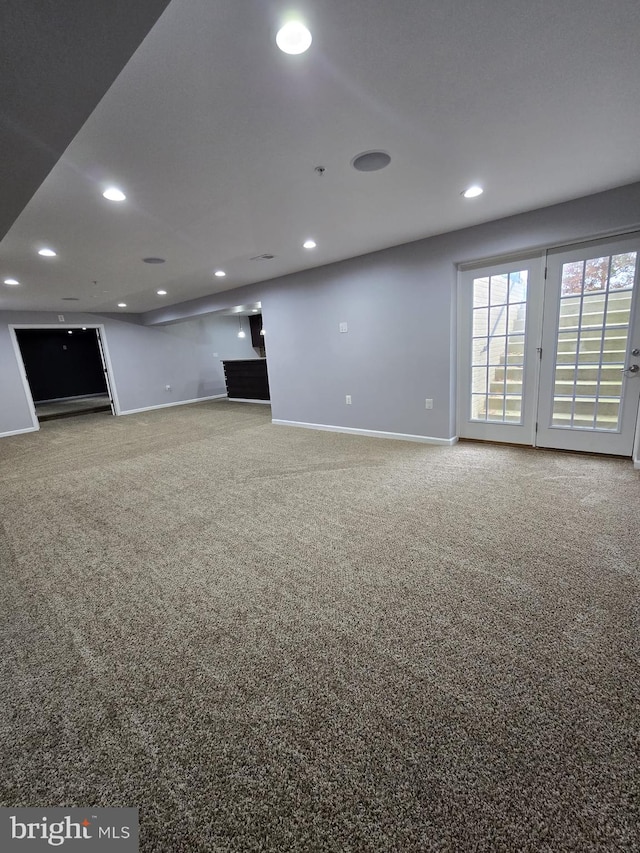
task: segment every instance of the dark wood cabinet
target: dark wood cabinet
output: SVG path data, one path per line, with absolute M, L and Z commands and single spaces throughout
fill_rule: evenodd
M 266 359 L 247 359 L 245 360 L 223 361 L 227 391 L 228 398 L 242 399 L 270 400 Z

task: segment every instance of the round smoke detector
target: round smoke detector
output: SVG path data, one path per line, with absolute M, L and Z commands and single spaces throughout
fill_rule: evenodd
M 357 154 L 350 163 L 354 169 L 364 172 L 378 171 L 384 168 L 389 164 L 391 159 L 389 154 L 383 151 L 375 150 Z

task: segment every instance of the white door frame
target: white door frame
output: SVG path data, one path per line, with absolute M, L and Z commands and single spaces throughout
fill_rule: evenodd
M 120 415 L 121 413 L 107 342 L 104 324 L 88 323 L 67 323 L 51 324 L 17 323 L 8 325 L 10 336 L 32 421 L 33 430 L 39 430 L 40 426 L 26 372 L 22 355 L 15 330 L 32 329 L 54 329 L 58 330 L 81 329 L 95 329 L 99 331 L 104 357 L 106 376 L 112 399 L 112 407 L 115 415 Z

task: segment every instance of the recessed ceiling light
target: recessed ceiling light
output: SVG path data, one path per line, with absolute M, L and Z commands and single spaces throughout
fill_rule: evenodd
M 162 296 L 167 295 L 167 291 L 162 289 L 157 291 L 157 295 L 158 295 Z
M 378 171 L 384 168 L 390 163 L 391 157 L 387 152 L 377 150 L 360 153 L 354 157 L 351 163 L 354 169 L 364 172 Z
M 72 335 L 73 333 L 70 329 L 68 332 L 69 335 Z
M 312 249 L 316 247 L 316 244 L 314 240 L 310 239 L 308 239 L 303 243 L 303 247 L 306 249 Z
M 278 32 L 276 36 L 276 44 L 285 53 L 294 55 L 303 53 L 311 46 L 312 38 L 310 31 L 299 21 L 290 21 L 283 26 Z
M 13 286 L 19 285 L 19 281 L 15 279 L 11 278 L 8 278 L 4 280 L 4 284 L 8 285 Z
M 258 313 L 258 309 L 252 309 L 252 313 Z
M 127 304 L 123 302 L 121 302 L 117 304 L 117 307 L 122 308 L 128 307 L 127 306 Z
M 226 275 L 225 271 L 221 270 L 218 270 L 213 274 L 217 277 L 225 277 Z
M 126 199 L 126 195 L 118 188 L 113 186 L 107 188 L 103 193 L 103 198 L 116 202 L 121 202 Z
M 483 188 L 478 185 L 473 185 L 463 191 L 462 195 L 466 198 L 473 198 L 478 196 L 483 193 Z
M 165 263 L 165 259 L 158 257 L 146 257 L 148 258 L 143 258 L 143 262 L 149 264 L 160 264 Z
M 49 248 L 42 248 L 38 250 L 38 254 L 44 257 L 55 257 L 57 253 L 53 250 Z
M 82 327 L 82 331 L 86 331 L 86 328 L 88 327 Z

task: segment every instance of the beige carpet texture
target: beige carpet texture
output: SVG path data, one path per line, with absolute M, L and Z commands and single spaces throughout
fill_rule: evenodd
M 269 407 L 220 401 L 114 418 L 101 413 L 47 422 L 39 432 L 0 440 L 0 593 L 2 653 L 0 805 L 14 806 L 126 806 L 139 808 L 142 852 L 343 853 L 638 851 L 640 477 L 629 461 L 469 443 L 448 448 L 271 425 Z

